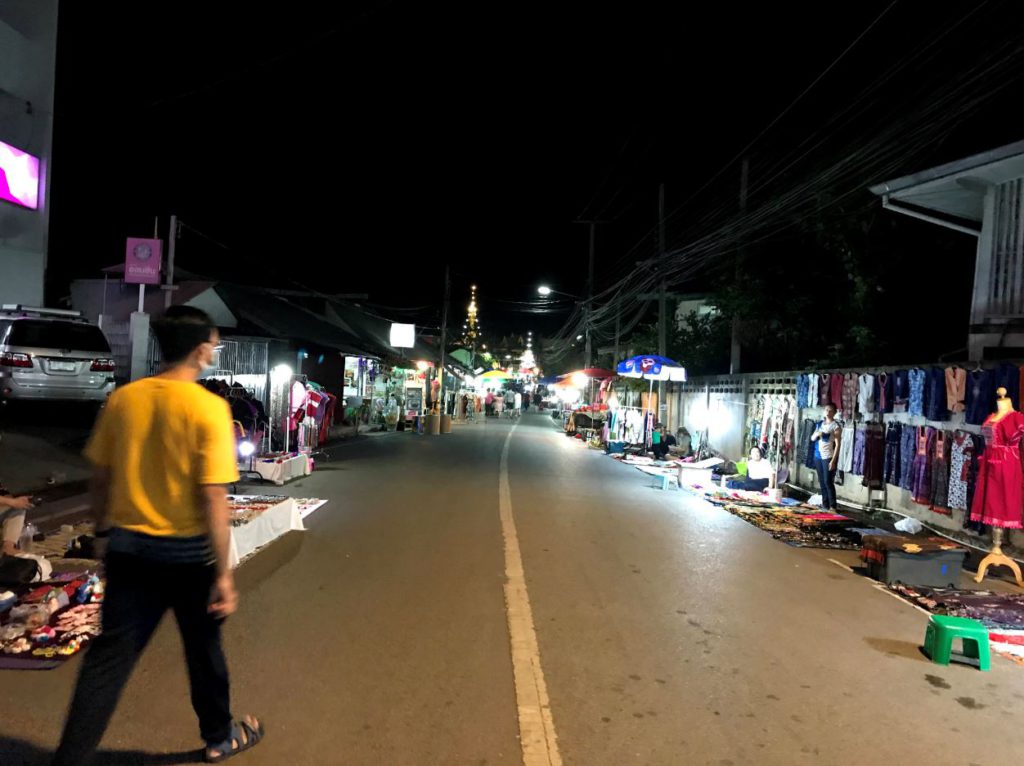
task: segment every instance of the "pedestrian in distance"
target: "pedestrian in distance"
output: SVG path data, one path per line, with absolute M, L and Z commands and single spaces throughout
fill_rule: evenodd
M 238 481 L 236 446 L 227 402 L 197 384 L 200 375 L 215 364 L 219 333 L 209 316 L 194 307 L 174 306 L 152 325 L 166 364 L 161 374 L 119 387 L 100 416 L 84 454 L 93 465 L 92 504 L 98 542 L 106 542 L 106 587 L 101 633 L 86 652 L 53 766 L 80 766 L 91 763 L 129 676 L 166 611 L 174 612 L 184 647 L 194 711 L 198 717 L 206 762 L 219 763 L 258 744 L 265 734 L 262 724 L 251 715 L 235 720 L 230 711 L 228 670 L 221 643 L 221 625 L 237 608 L 238 598 L 228 558 L 230 522 L 226 485 Z

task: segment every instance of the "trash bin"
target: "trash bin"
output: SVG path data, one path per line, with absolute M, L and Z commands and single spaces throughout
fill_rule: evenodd
M 440 433 L 447 434 L 452 432 L 452 416 L 448 414 L 442 414 L 440 417 Z
M 441 416 L 437 414 L 428 414 L 426 417 L 427 432 L 431 435 L 439 435 L 441 430 Z

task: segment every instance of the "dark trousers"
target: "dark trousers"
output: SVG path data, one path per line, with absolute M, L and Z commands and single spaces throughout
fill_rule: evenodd
M 201 737 L 209 744 L 221 743 L 230 736 L 231 721 L 228 671 L 221 644 L 221 622 L 206 611 L 215 575 L 214 567 L 195 564 L 165 564 L 134 556 L 111 553 L 106 562 L 107 583 L 103 607 L 102 632 L 86 651 L 62 738 L 53 766 L 70 766 L 88 763 L 102 738 L 124 687 L 138 659 L 166 611 L 173 610 L 182 638 L 190 681 L 192 705 L 199 720 Z
M 837 502 L 835 484 L 836 469 L 830 469 L 830 459 L 817 458 L 817 468 L 822 497 L 822 507 L 826 509 L 832 509 L 837 507 Z

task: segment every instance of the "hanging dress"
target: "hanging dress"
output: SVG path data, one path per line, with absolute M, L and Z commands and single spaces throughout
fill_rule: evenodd
M 923 370 L 919 369 L 912 369 L 908 372 L 909 382 L 909 398 L 908 413 L 913 416 L 924 416 L 924 396 L 927 373 Z
M 865 373 L 859 376 L 857 405 L 862 416 L 865 416 L 875 411 L 875 376 L 869 373 Z
M 814 373 L 807 374 L 807 402 L 805 406 L 809 408 L 817 407 L 819 405 L 818 374 Z
M 843 377 L 842 394 L 842 401 L 841 405 L 844 419 L 850 422 L 855 420 L 858 402 L 859 386 L 859 376 L 855 373 L 849 373 Z
M 854 441 L 853 463 L 851 471 L 854 474 L 863 476 L 864 472 L 866 436 L 864 427 L 855 428 Z
M 935 438 L 935 428 L 921 426 L 917 428 L 917 438 L 916 449 L 912 471 L 912 498 L 915 503 L 925 505 L 931 505 L 931 473 L 932 463 L 931 459 Z
M 898 486 L 901 478 L 901 466 L 900 451 L 902 432 L 902 425 L 898 422 L 889 422 L 886 432 L 883 478 L 885 483 Z
M 971 434 L 965 432 L 957 431 L 951 443 L 951 464 L 949 484 L 949 507 L 954 510 L 966 511 L 968 507 L 968 482 L 970 474 L 970 463 L 974 448 L 974 442 Z
M 883 481 L 885 448 L 885 434 L 881 423 L 868 423 L 865 429 L 865 453 L 862 485 L 871 489 L 881 489 L 885 486 Z
M 830 394 L 829 401 L 825 404 L 832 403 L 840 410 L 843 406 L 844 376 L 840 373 L 833 373 L 830 377 Z
M 903 425 L 902 432 L 900 450 L 900 463 L 901 469 L 899 486 L 908 491 L 912 491 L 913 487 L 913 466 L 916 455 L 916 441 L 917 437 L 916 430 L 913 426 L 907 425 Z
M 949 497 L 950 457 L 949 449 L 952 438 L 949 432 L 939 430 L 936 434 L 935 445 L 932 461 L 931 492 L 931 510 L 948 515 L 950 512 Z
M 1024 478 L 1020 458 L 1020 446 L 1024 433 L 1024 415 L 1016 411 L 1012 411 L 1000 418 L 996 414 L 990 415 L 983 425 L 982 430 L 986 443 L 985 451 L 979 462 L 979 467 L 970 520 L 1004 528 L 1022 529 L 1022 482 Z
M 892 413 L 894 410 L 894 376 L 886 372 L 878 373 L 876 382 L 877 402 L 878 404 L 877 411 L 883 413 Z
M 945 375 L 947 399 L 947 407 L 951 413 L 956 414 L 964 412 L 966 408 L 965 402 L 966 396 L 966 387 L 967 373 L 964 368 L 956 367 L 950 367 L 945 369 Z
M 841 438 L 839 455 L 837 461 L 837 469 L 846 473 L 852 472 L 853 468 L 854 444 L 854 427 L 850 425 L 844 427 L 842 431 Z

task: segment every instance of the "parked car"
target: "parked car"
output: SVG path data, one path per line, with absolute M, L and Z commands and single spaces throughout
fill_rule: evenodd
M 27 307 L 5 304 L 0 309 L 0 401 L 8 403 L 20 401 L 60 401 L 104 403 L 115 388 L 115 364 L 109 343 L 100 328 L 86 320 L 80 312 Z

